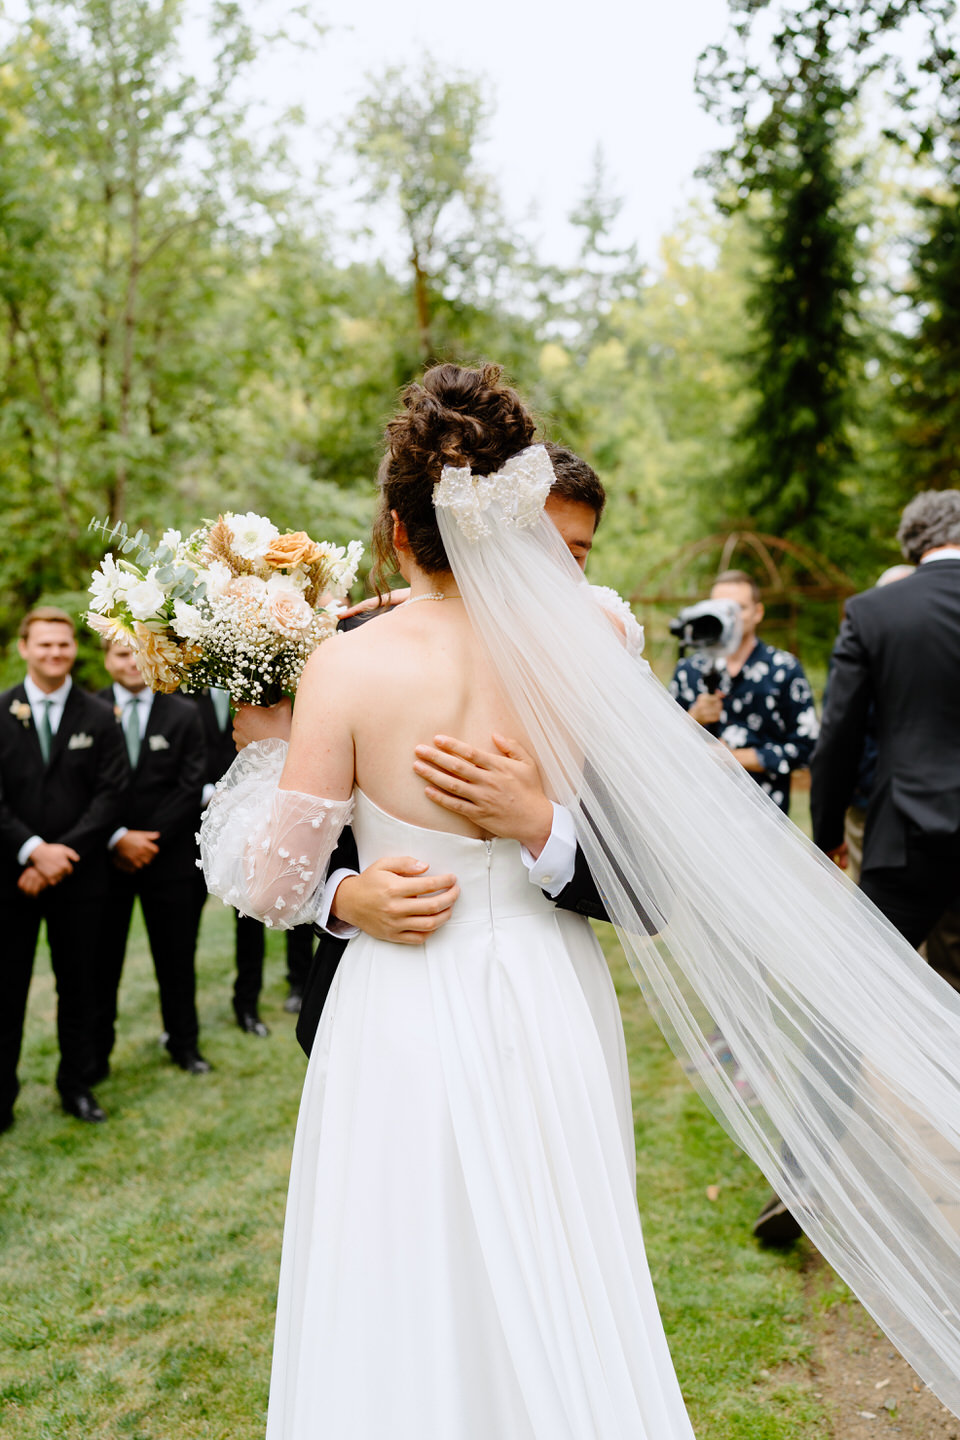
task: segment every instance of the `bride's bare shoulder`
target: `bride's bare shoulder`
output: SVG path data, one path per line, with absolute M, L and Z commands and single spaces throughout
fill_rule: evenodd
M 312 689 L 319 685 L 326 687 L 357 680 L 364 672 L 369 671 L 377 653 L 383 649 L 382 638 L 371 632 L 380 632 L 385 624 L 389 631 L 388 616 L 378 622 L 365 624 L 349 631 L 339 632 L 323 643 L 312 653 L 305 664 L 299 688 Z

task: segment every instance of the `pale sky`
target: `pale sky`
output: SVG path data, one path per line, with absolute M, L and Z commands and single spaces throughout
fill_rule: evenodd
M 483 164 L 498 179 L 511 216 L 520 219 L 533 211 L 540 252 L 548 259 L 569 259 L 573 239 L 565 218 L 582 193 L 598 142 L 605 152 L 612 188 L 626 199 L 618 241 L 637 241 L 642 259 L 655 260 L 659 241 L 694 190 L 692 175 L 699 160 L 722 138 L 719 129 L 704 113 L 692 88 L 699 51 L 723 37 L 728 14 L 726 0 L 554 0 L 554 4 L 535 4 L 528 0 L 490 0 L 466 5 L 443 0 L 351 0 L 350 6 L 319 8 L 332 28 L 312 57 L 288 52 L 266 56 L 248 83 L 250 92 L 273 106 L 302 102 L 315 126 L 336 125 L 367 90 L 367 75 L 394 64 L 413 65 L 427 52 L 438 62 L 488 78 L 496 108 Z M 263 0 L 256 12 L 261 19 L 285 11 L 285 0 Z M 333 196 L 331 208 L 348 224 L 352 211 Z M 341 159 L 332 176 L 346 186 L 351 174 Z M 297 152 L 303 162 L 310 158 L 314 142 L 297 141 Z M 319 140 L 317 155 L 329 159 L 329 142 Z

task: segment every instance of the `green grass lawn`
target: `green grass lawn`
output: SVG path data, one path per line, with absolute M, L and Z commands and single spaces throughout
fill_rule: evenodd
M 91 1128 L 61 1114 L 52 1082 L 56 1063 L 50 964 L 41 957 L 32 992 L 16 1126 L 0 1140 L 0 1431 L 4 1440 L 200 1440 L 258 1440 L 263 1435 L 286 1177 L 305 1062 L 293 1038 L 293 1017 L 281 1012 L 285 988 L 282 939 L 271 936 L 262 1013 L 274 1032 L 266 1042 L 241 1034 L 231 1022 L 232 917 L 216 902 L 205 913 L 200 960 L 201 1047 L 216 1068 L 208 1077 L 187 1077 L 161 1051 L 155 988 L 141 928 L 135 930 L 121 996 L 121 1028 L 113 1077 L 97 1089 L 110 1121 Z M 801 1275 L 805 1247 L 792 1256 L 760 1251 L 748 1229 L 766 1194 L 765 1182 L 708 1117 L 667 1049 L 608 933 L 605 937 L 620 994 L 631 1060 L 638 1147 L 638 1191 L 650 1261 L 677 1368 L 699 1440 L 799 1440 L 829 1433 L 829 1422 L 813 1396 L 805 1365 L 814 1333 Z

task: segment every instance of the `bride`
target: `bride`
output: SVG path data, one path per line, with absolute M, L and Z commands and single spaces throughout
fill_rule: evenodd
M 451 918 L 417 950 L 361 936 L 351 943 L 325 1007 L 306 1078 L 289 1183 L 267 1440 L 668 1440 L 692 1436 L 652 1292 L 638 1216 L 623 1042 L 612 984 L 587 923 L 559 912 L 530 882 L 517 843 L 488 837 L 427 799 L 413 767 L 414 747 L 440 730 L 486 749 L 494 732 L 516 736 L 536 755 L 548 790 L 574 812 L 578 835 L 647 994 L 680 1051 L 693 1057 L 715 1110 L 922 1374 L 955 1407 L 960 1397 L 960 1238 L 957 1233 L 960 1002 L 674 704 L 623 648 L 622 625 L 601 609 L 542 510 L 553 476 L 528 411 L 492 365 L 474 371 L 446 364 L 428 372 L 388 428 L 378 528 L 382 548 L 394 550 L 412 593 L 406 604 L 314 653 L 299 688 L 289 743 L 266 739 L 244 749 L 205 815 L 201 846 L 209 888 L 246 913 L 288 927 L 314 918 L 329 855 L 344 824 L 353 823 L 362 866 L 387 853 L 415 855 L 461 887 Z M 760 1100 L 748 1108 L 703 1038 L 718 1025 Z

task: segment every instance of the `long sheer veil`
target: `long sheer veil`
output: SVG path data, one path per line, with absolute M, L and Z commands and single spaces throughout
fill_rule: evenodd
M 628 656 L 611 619 L 600 609 L 543 509 L 543 447 L 531 447 L 490 479 L 448 469 L 434 494 L 442 537 L 469 614 L 535 747 L 546 782 L 575 815 L 577 833 L 644 996 L 717 1118 L 763 1171 L 814 1242 L 932 1389 L 960 1414 L 960 997 L 927 966 L 877 910 L 791 823 L 731 757 L 677 706 L 655 678 Z M 754 1095 L 739 1089 L 706 1038 L 719 1027 Z

